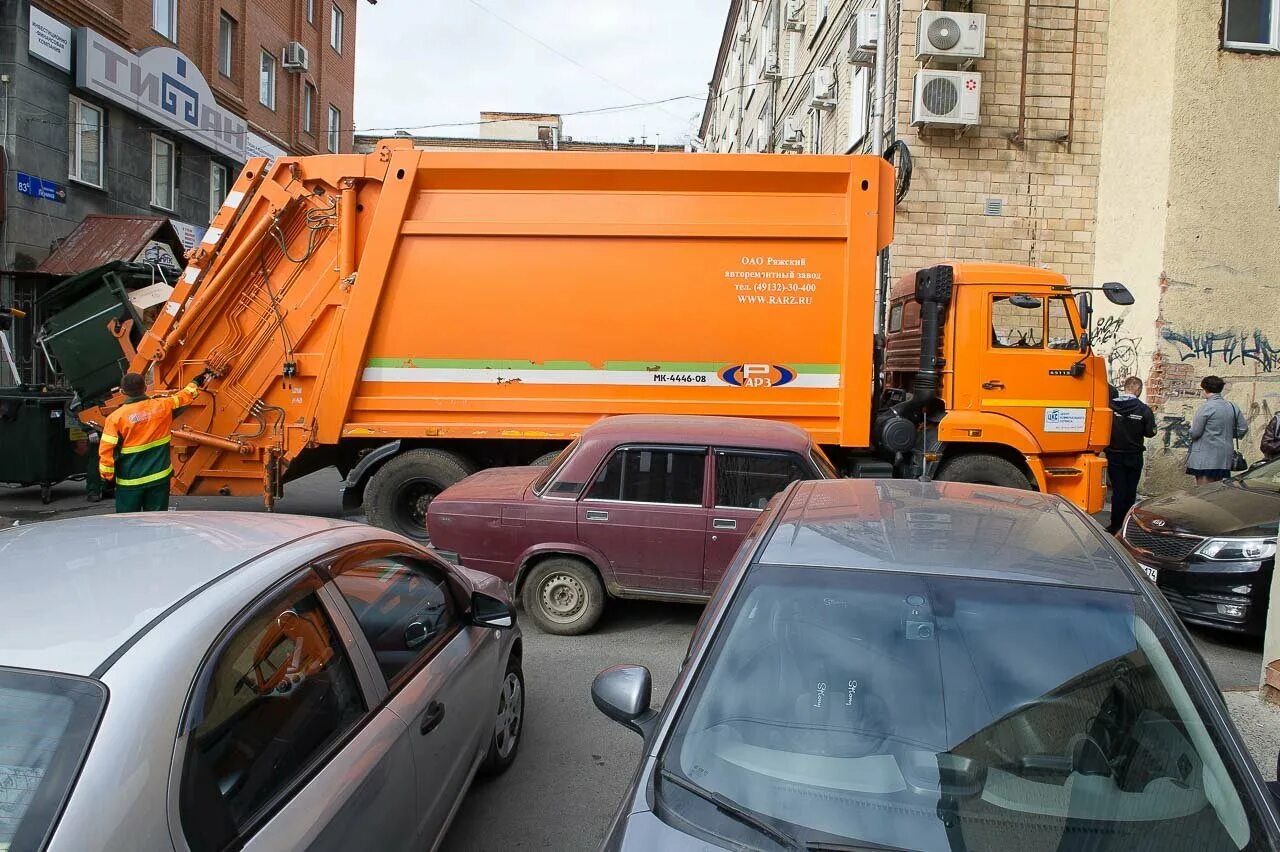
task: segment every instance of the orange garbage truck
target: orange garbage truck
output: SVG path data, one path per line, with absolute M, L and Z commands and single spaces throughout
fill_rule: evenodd
M 734 415 L 788 421 L 809 431 L 843 473 L 862 476 L 920 476 L 1022 487 L 1061 494 L 1090 512 L 1101 509 L 1110 415 L 1105 367 L 1088 342 L 1088 298 L 1053 271 L 1027 267 L 943 262 L 903 277 L 886 294 L 884 333 L 875 332 L 877 254 L 893 240 L 894 171 L 884 159 L 866 156 L 424 152 L 390 139 L 372 153 L 249 161 L 156 321 L 133 339 L 116 334 L 134 371 L 145 372 L 156 391 L 179 388 L 207 369 L 215 376 L 173 429 L 173 489 L 183 495 L 263 495 L 269 507 L 292 479 L 334 465 L 343 477 L 344 502 L 378 524 L 422 538 L 425 507 L 439 491 L 481 467 L 532 463 L 602 416 L 625 413 Z M 99 423 L 119 400 L 109 389 L 82 387 L 83 419 Z

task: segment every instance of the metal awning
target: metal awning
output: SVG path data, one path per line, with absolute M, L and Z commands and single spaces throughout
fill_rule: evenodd
M 136 261 L 153 240 L 168 245 L 181 263 L 185 250 L 175 228 L 167 218 L 156 216 L 91 215 L 86 216 L 79 225 L 46 260 L 37 267 L 37 271 L 62 275 L 76 275 L 114 261 Z

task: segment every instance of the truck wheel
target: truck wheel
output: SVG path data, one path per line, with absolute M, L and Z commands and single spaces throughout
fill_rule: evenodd
M 960 456 L 947 461 L 937 475 L 937 480 L 998 486 L 1026 490 L 1034 488 L 1029 479 L 1017 466 L 1005 459 L 991 455 L 978 453 Z
M 530 465 L 540 467 L 547 466 L 559 456 L 562 451 L 560 450 L 556 450 L 544 454 L 538 457 L 531 462 Z
M 579 560 L 570 558 L 552 558 L 538 564 L 526 579 L 522 591 L 523 608 L 544 632 L 557 635 L 579 635 L 590 631 L 600 619 L 604 607 L 605 591 L 595 572 Z
M 396 532 L 421 542 L 429 541 L 426 520 L 427 509 L 431 501 L 444 490 L 474 472 L 474 467 L 463 457 L 450 452 L 431 449 L 416 449 L 404 452 L 384 463 L 372 476 L 366 489 L 364 500 L 367 520 L 373 525 Z

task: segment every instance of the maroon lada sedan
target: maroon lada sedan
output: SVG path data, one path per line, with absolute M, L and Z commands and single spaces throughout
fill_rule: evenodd
M 496 468 L 480 472 L 447 489 L 430 503 L 427 521 L 432 544 L 443 556 L 514 583 L 528 614 L 547 632 L 571 636 L 589 631 L 601 617 L 606 596 L 682 601 L 704 601 L 714 590 L 739 545 L 769 499 L 793 480 L 837 478 L 830 462 L 802 429 L 774 422 L 734 418 L 669 416 L 616 416 L 590 426 L 547 467 Z

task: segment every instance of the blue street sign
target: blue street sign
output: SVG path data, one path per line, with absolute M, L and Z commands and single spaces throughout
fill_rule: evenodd
M 17 188 L 20 193 L 36 198 L 62 203 L 66 202 L 66 188 L 60 184 L 21 172 L 17 172 Z

